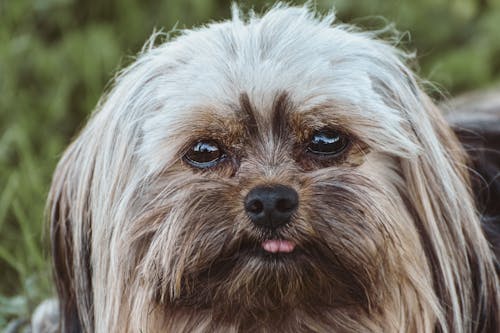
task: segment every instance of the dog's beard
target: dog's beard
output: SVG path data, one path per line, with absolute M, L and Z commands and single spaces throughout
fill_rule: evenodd
M 209 310 L 214 320 L 223 322 L 250 323 L 256 319 L 260 322 L 278 322 L 294 310 L 319 313 L 321 309 L 348 308 L 369 312 L 379 309 L 391 292 L 383 287 L 397 284 L 398 269 L 394 264 L 404 255 L 398 235 L 409 217 L 399 198 L 391 198 L 395 193 L 387 193 L 387 186 L 349 168 L 334 170 L 322 170 L 310 177 L 294 180 L 300 199 L 300 206 L 290 222 L 274 230 L 258 227 L 250 222 L 243 209 L 242 199 L 245 189 L 230 181 L 212 180 L 173 173 L 156 185 L 161 190 L 152 196 L 141 196 L 141 200 L 147 199 L 147 214 L 137 218 L 131 232 L 137 238 L 130 249 L 141 269 L 141 288 L 149 290 L 150 304 L 156 304 L 156 308 Z M 263 242 L 276 239 L 285 240 L 295 245 L 291 253 L 270 253 L 263 248 Z M 144 244 L 150 244 L 146 250 L 138 251 L 136 247 L 144 249 Z M 408 227 L 409 239 L 413 229 Z M 284 177 L 289 180 L 295 177 Z

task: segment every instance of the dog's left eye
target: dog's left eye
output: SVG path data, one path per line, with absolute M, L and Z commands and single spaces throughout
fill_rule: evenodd
M 313 134 L 311 138 L 308 146 L 307 151 L 315 155 L 326 157 L 334 157 L 344 151 L 348 145 L 349 141 L 347 136 L 338 131 L 329 129 L 327 130 L 323 130 L 317 131 Z
M 184 156 L 185 161 L 191 165 L 198 168 L 208 168 L 214 166 L 219 162 L 225 158 L 225 155 L 217 142 L 210 140 L 203 140 L 197 142 L 191 146 L 189 150 Z

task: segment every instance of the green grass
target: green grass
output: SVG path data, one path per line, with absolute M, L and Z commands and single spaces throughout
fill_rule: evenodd
M 7 0 L 0 3 L 0 328 L 13 318 L 27 318 L 36 304 L 53 293 L 51 284 L 47 225 L 44 221 L 44 205 L 53 170 L 63 150 L 84 122 L 116 70 L 129 62 L 155 28 L 163 28 L 166 32 L 176 25 L 182 28 L 229 16 L 229 0 L 173 0 L 167 1 L 99 0 Z M 416 49 L 422 75 L 453 93 L 484 87 L 498 82 L 500 75 L 500 40 L 497 34 L 500 18 L 500 0 L 477 1 L 471 0 L 388 1 L 384 0 L 334 0 L 341 21 L 378 29 L 389 22 L 394 22 L 400 31 L 408 31 L 402 45 L 411 51 Z M 332 1 L 317 0 L 317 8 L 328 9 Z M 252 1 L 258 13 L 267 1 Z

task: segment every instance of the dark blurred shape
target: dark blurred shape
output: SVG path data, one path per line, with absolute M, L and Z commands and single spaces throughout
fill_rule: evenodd
M 500 260 L 500 89 L 484 92 L 467 94 L 451 101 L 448 107 L 447 117 L 459 138 L 464 145 L 471 159 L 471 174 L 473 185 L 473 193 L 476 198 L 479 211 L 482 215 L 483 227 L 487 237 L 494 249 L 496 255 Z

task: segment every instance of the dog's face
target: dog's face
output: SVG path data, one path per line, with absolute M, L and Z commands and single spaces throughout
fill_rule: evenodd
M 135 242 L 140 246 L 149 245 L 143 256 L 142 273 L 149 286 L 154 286 L 160 275 L 166 278 L 157 291 L 160 300 L 169 304 L 221 308 L 221 313 L 234 315 L 234 311 L 269 311 L 269 307 L 281 311 L 286 307 L 321 305 L 328 306 L 360 305 L 368 307 L 385 293 L 380 287 L 382 275 L 391 276 L 399 269 L 387 263 L 405 255 L 402 238 L 418 244 L 416 233 L 394 182 L 401 178 L 393 171 L 396 161 L 387 154 L 374 152 L 382 147 L 372 146 L 361 138 L 367 135 L 353 117 L 346 121 L 355 111 L 324 96 L 310 97 L 325 99 L 321 104 L 292 100 L 293 93 L 270 91 L 276 95 L 266 105 L 256 106 L 246 91 L 233 103 L 191 109 L 175 129 L 165 127 L 162 131 L 171 134 L 179 148 L 172 150 L 171 162 L 136 199 L 145 215 L 134 220 L 130 236 L 142 234 Z
M 289 53 L 303 49 L 301 37 L 291 42 L 273 35 L 273 41 L 259 40 L 261 44 L 276 43 L 256 60 L 244 56 L 253 45 L 229 40 L 235 53 L 230 55 L 231 46 L 213 49 L 195 48 L 193 57 L 156 80 L 171 80 L 159 86 L 160 93 L 177 95 L 161 97 L 164 105 L 145 122 L 138 156 L 144 168 L 161 168 L 133 200 L 143 214 L 129 219 L 129 233 L 123 239 L 134 239 L 129 256 L 137 256 L 144 287 L 153 288 L 156 302 L 168 306 L 193 306 L 213 309 L 215 315 L 229 318 L 268 315 L 272 312 L 275 318 L 290 308 L 362 306 L 366 310 L 386 298 L 384 286 L 402 273 L 398 263 L 424 254 L 419 245 L 418 235 L 398 189 L 403 182 L 397 171 L 397 156 L 386 151 L 391 148 L 398 155 L 416 150 L 407 120 L 384 103 L 369 77 L 356 72 L 346 73 L 347 65 L 334 66 L 332 56 L 321 49 L 331 47 L 323 41 L 311 42 L 308 50 L 297 56 Z M 182 40 L 184 44 L 195 45 L 200 38 L 212 48 L 221 36 L 210 30 L 194 41 Z M 346 95 L 338 91 L 346 86 L 353 92 Z M 417 263 L 425 271 L 426 261 Z
M 457 290 L 435 290 L 445 285 L 459 283 L 451 272 L 471 269 L 462 260 L 470 255 L 469 241 L 487 253 L 460 165 L 463 161 L 455 138 L 392 46 L 339 26 L 331 27 L 332 16 L 317 21 L 306 8 L 276 8 L 262 18 L 243 22 L 238 18 L 185 34 L 173 41 L 147 51 L 116 81 L 116 86 L 61 163 L 52 191 L 53 246 L 56 263 L 65 267 L 59 275 L 61 297 L 68 298 L 68 317 L 76 310 L 82 327 L 114 330 L 161 329 L 180 320 L 176 314 L 182 313 L 193 322 L 180 327 L 221 327 L 241 329 L 268 327 L 274 322 L 287 323 L 288 330 L 315 326 L 307 317 L 344 330 L 409 329 L 432 329 L 435 325 L 448 326 L 440 301 L 450 302 L 456 311 L 464 312 L 457 300 Z M 462 221 L 472 221 L 473 231 L 464 231 Z M 76 301 L 77 290 L 90 292 Z M 469 325 L 456 317 L 453 325 Z

